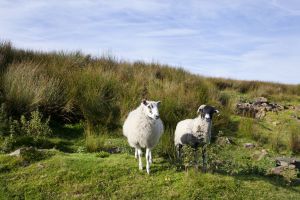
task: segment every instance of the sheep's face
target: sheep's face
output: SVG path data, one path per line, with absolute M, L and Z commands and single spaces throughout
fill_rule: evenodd
M 206 121 L 210 122 L 212 120 L 213 116 L 215 113 L 219 113 L 219 111 L 213 107 L 211 106 L 205 105 L 201 105 L 198 109 L 197 113 L 202 117 L 200 118 L 205 118 L 206 120 Z
M 146 115 L 150 118 L 156 120 L 154 119 L 159 119 L 160 115 L 159 114 L 159 110 L 158 110 L 160 103 L 160 101 L 151 101 L 143 100 L 141 104 L 144 108 L 145 109 L 143 109 Z

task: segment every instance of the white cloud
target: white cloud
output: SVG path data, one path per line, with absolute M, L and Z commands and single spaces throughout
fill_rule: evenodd
M 274 6 L 291 15 L 300 15 L 300 2 L 297 0 L 273 0 L 272 2 L 273 6 Z

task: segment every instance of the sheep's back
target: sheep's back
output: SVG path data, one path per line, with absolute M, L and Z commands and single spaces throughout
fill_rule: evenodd
M 181 139 L 181 137 L 185 134 L 192 134 L 193 122 L 195 120 L 191 119 L 185 119 L 187 120 L 183 120 L 178 123 L 175 130 L 175 138 L 174 136 L 175 145 L 178 144 L 182 144 Z
M 123 127 L 123 135 L 127 137 L 129 137 L 127 136 L 133 133 L 136 128 L 138 124 L 138 119 L 139 115 L 137 111 L 138 110 L 134 110 L 132 111 L 131 111 L 124 122 Z

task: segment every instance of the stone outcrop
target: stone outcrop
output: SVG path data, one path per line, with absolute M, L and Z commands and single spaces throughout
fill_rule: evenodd
M 300 168 L 300 160 L 298 160 L 294 158 L 281 157 L 275 159 L 276 165 L 277 166 L 271 169 L 270 169 L 269 173 L 273 175 L 277 175 L 281 176 L 287 181 L 290 183 L 300 183 L 300 179 L 298 177 L 297 179 L 297 174 Z
M 277 167 L 282 166 L 287 166 L 291 168 L 296 168 L 300 170 L 300 160 L 298 160 L 295 158 L 279 157 L 280 158 L 276 158 L 275 163 L 276 161 L 276 165 Z
M 261 119 L 265 117 L 267 111 L 268 112 L 276 112 L 281 111 L 285 109 L 285 107 L 279 104 L 275 103 L 270 103 L 267 98 L 263 97 L 259 97 L 255 99 L 251 102 L 247 102 L 241 103 L 241 102 L 236 105 L 236 112 L 237 114 L 249 117 L 252 117 L 257 119 Z

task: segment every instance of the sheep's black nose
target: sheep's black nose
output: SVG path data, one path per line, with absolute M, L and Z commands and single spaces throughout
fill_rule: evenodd
M 161 116 L 157 115 L 156 114 L 155 119 L 159 119 L 159 117 Z

